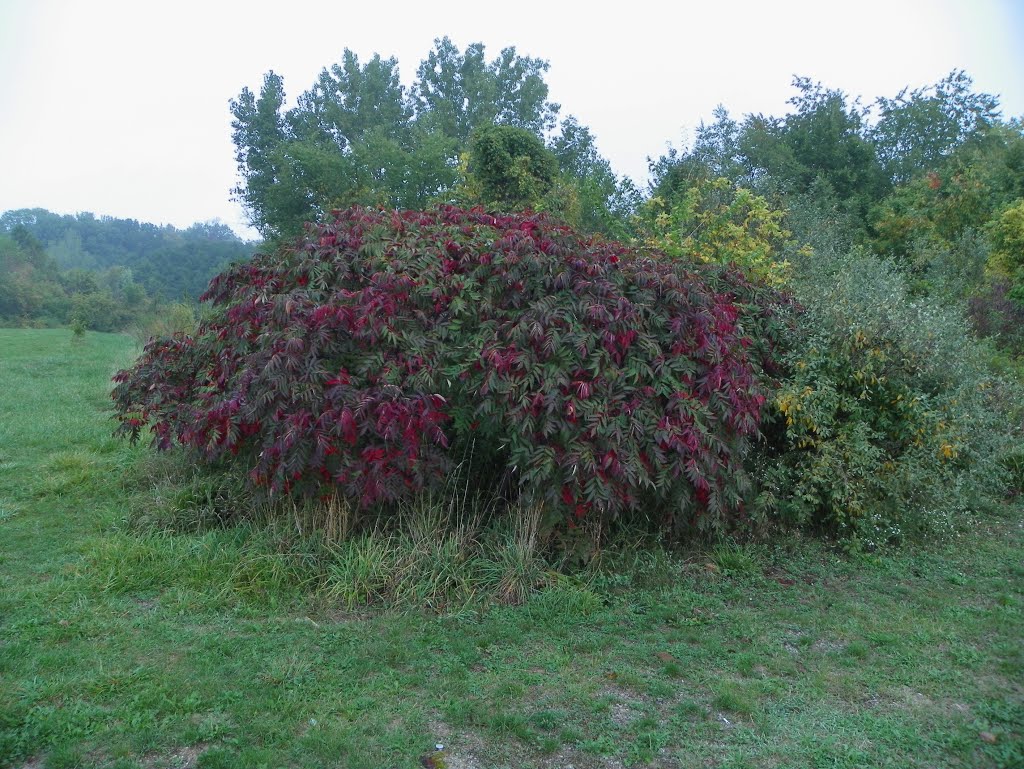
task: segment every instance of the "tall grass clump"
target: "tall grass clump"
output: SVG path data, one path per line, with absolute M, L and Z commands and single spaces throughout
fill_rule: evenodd
M 549 570 L 537 533 L 539 514 L 536 510 L 511 510 L 485 524 L 479 505 L 454 510 L 450 499 L 424 497 L 403 505 L 397 518 L 376 523 L 331 546 L 325 585 L 327 595 L 349 609 L 370 605 L 419 608 L 448 612 L 477 605 L 495 603 L 513 605 L 524 603 L 544 584 Z
M 188 453 L 175 450 L 142 460 L 126 482 L 137 495 L 121 530 L 91 557 L 90 568 L 105 590 L 116 592 L 132 589 L 161 590 L 171 588 L 212 591 L 214 596 L 263 601 L 291 600 L 300 593 L 350 611 L 365 608 L 413 609 L 449 613 L 488 604 L 516 605 L 528 602 L 552 580 L 547 543 L 542 534 L 542 507 L 500 506 L 492 497 L 474 492 L 460 470 L 440 493 L 423 493 L 394 505 L 365 510 L 336 494 L 319 498 L 271 495 L 247 484 L 235 467 L 194 467 Z

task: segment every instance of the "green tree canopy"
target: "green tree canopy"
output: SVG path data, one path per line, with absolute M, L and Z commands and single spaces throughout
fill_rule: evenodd
M 906 183 L 916 174 L 935 168 L 951 156 L 954 151 L 966 142 L 983 134 L 998 122 L 998 101 L 993 95 L 972 92 L 973 80 L 962 71 L 954 71 L 934 85 L 912 90 L 905 88 L 893 99 L 879 98 L 875 103 L 880 117 L 870 134 L 880 161 L 894 183 Z
M 866 122 L 867 111 L 855 100 L 852 104 L 842 91 L 826 88 L 802 76 L 793 80 L 799 93 L 788 101 L 796 109 L 782 118 L 768 118 L 760 115 L 747 117 L 740 145 L 753 176 L 768 176 L 786 193 L 804 194 L 815 188 L 828 190 L 849 209 L 863 216 L 871 202 L 886 194 L 889 185 L 870 139 Z
M 470 172 L 479 186 L 480 197 L 489 207 L 507 211 L 536 208 L 555 183 L 558 172 L 558 162 L 554 155 L 535 134 L 526 129 L 505 125 L 488 125 L 476 130 L 470 141 Z
M 464 163 L 475 137 L 489 137 L 476 147 L 479 168 L 481 154 L 514 149 L 508 159 L 522 164 L 531 158 L 528 171 L 505 164 L 504 181 L 490 176 L 484 196 L 472 202 L 494 203 L 506 209 L 516 201 L 535 200 L 556 185 L 563 200 L 548 210 L 569 212 L 574 224 L 590 231 L 621 235 L 637 197 L 631 183 L 616 178 L 607 162 L 597 153 L 591 132 L 572 118 L 563 121 L 560 133 L 550 140 L 557 162 L 552 166 L 544 144 L 556 127 L 559 105 L 549 102 L 545 60 L 518 55 L 514 47 L 504 48 L 494 60 L 488 60 L 483 44 L 476 43 L 461 51 L 448 37 L 439 39 L 417 69 L 417 79 L 408 91 L 401 84 L 397 61 L 376 55 L 364 64 L 346 48 L 341 62 L 323 70 L 316 82 L 287 109 L 283 80 L 269 71 L 258 95 L 245 88 L 231 104 L 240 185 L 234 190 L 257 228 L 267 238 L 293 235 L 331 209 L 357 204 L 418 209 L 465 194 Z M 496 170 L 503 160 L 492 153 L 483 163 L 485 176 Z M 498 188 L 502 182 L 514 185 L 505 191 Z
M 435 41 L 434 47 L 418 68 L 414 90 L 416 113 L 444 134 L 465 145 L 475 130 L 490 124 L 501 124 L 522 128 L 540 136 L 554 126 L 559 106 L 548 101 L 548 88 L 543 78 L 549 67 L 548 63 L 541 59 L 519 56 L 514 47 L 504 48 L 496 59 L 487 62 L 483 43 L 471 44 L 463 53 L 446 37 Z
M 900 187 L 931 173 L 964 179 L 964 167 L 984 164 L 1013 167 L 1012 137 L 1006 137 L 1006 124 L 1000 124 L 997 99 L 989 94 L 973 92 L 971 79 L 961 71 L 954 71 L 934 85 L 900 91 L 894 98 L 879 98 L 868 108 L 838 89 L 828 88 L 803 76 L 793 80 L 797 93 L 789 101 L 790 108 L 784 116 L 748 115 L 737 122 L 721 106 L 715 111 L 713 123 L 699 125 L 692 145 L 683 151 L 673 149 L 651 164 L 653 194 L 670 203 L 686 195 L 693 186 L 719 177 L 777 199 L 808 197 L 836 206 L 867 238 L 879 217 L 877 207 L 891 195 L 906 196 Z M 984 185 L 987 191 L 1015 187 L 1013 171 Z

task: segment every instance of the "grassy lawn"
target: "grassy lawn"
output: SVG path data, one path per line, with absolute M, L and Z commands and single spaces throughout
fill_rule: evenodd
M 257 532 L 243 526 L 188 534 L 142 533 L 126 524 L 129 512 L 158 503 L 167 488 L 145 481 L 150 452 L 112 440 L 107 404 L 108 378 L 136 352 L 129 337 L 91 333 L 76 343 L 67 330 L 0 330 L 0 767 L 418 767 L 421 755 L 443 743 L 440 765 L 455 767 L 1024 767 L 1024 529 L 1019 509 L 972 523 L 967 534 L 928 549 L 854 559 L 807 540 L 718 549 L 674 559 L 661 553 L 608 556 L 614 567 L 581 579 L 562 579 L 521 606 L 459 611 L 443 616 L 404 612 L 345 612 L 322 592 L 306 590 L 273 549 L 260 550 Z

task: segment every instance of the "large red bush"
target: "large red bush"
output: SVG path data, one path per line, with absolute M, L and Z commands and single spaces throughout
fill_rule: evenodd
M 642 506 L 677 527 L 719 525 L 740 507 L 745 481 L 742 464 L 748 440 L 756 435 L 765 398 L 762 382 L 780 326 L 774 314 L 775 294 L 747 282 L 737 271 L 677 263 L 598 240 L 587 240 L 539 215 L 496 216 L 444 206 L 427 212 L 393 212 L 354 208 L 336 213 L 289 248 L 232 267 L 214 279 L 204 297 L 216 309 L 194 335 L 152 341 L 132 368 L 118 373 L 113 394 L 122 433 L 136 439 L 148 424 L 160 449 L 178 443 L 198 450 L 210 461 L 234 455 L 249 465 L 253 482 L 281 492 L 318 492 L 334 486 L 366 506 L 438 485 L 471 450 L 512 476 L 520 493 L 560 510 L 571 520 L 595 514 L 607 517 Z

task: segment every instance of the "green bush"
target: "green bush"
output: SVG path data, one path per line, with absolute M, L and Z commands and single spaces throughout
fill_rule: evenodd
M 126 325 L 130 318 L 130 312 L 122 303 L 115 299 L 109 291 L 72 295 L 72 316 L 81 320 L 88 329 L 105 332 L 110 332 L 123 329 Z
M 485 205 L 504 211 L 520 210 L 524 208 L 538 208 L 544 197 L 552 188 L 558 176 L 558 162 L 552 152 L 546 148 L 542 140 L 529 130 L 507 125 L 490 125 L 477 130 L 471 138 L 470 147 L 469 172 L 478 185 L 480 198 Z
M 191 305 L 183 302 L 176 302 L 165 305 L 157 305 L 152 314 L 145 318 L 131 329 L 132 334 L 141 346 L 145 345 L 148 341 L 154 338 L 164 338 L 179 334 L 189 334 L 195 331 L 197 320 L 195 311 Z
M 955 524 L 957 518 L 1005 491 L 1006 475 L 997 460 L 1012 444 L 1004 412 L 1014 400 L 1014 387 L 992 375 L 965 319 L 954 309 L 911 296 L 904 276 L 893 265 L 840 244 L 823 244 L 812 255 L 794 256 L 794 289 L 803 309 L 797 343 L 787 357 L 789 372 L 776 395 L 777 422 L 769 431 L 781 452 L 765 472 L 767 498 L 788 521 L 827 529 L 870 545 L 935 531 Z

